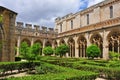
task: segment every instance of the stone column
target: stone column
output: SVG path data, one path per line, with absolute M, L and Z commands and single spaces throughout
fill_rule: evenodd
M 46 39 L 44 39 L 43 42 L 43 50 L 45 47 Z M 42 56 L 44 56 L 43 52 L 42 51 Z
M 68 46 L 68 41 L 67 43 L 68 39 L 69 38 L 65 38 L 64 40 L 66 45 L 67 44 Z M 68 52 L 67 54 L 66 52 L 66 57 L 70 57 Z
M 53 41 L 52 44 L 52 49 L 55 49 L 55 45 Z M 52 56 L 55 56 L 55 54 L 54 52 Z
M 34 39 L 32 37 L 31 42 L 31 47 L 34 43 Z
M 90 40 L 90 33 L 86 33 L 85 36 L 85 37 L 87 41 L 87 47 L 91 45 Z
M 109 59 L 109 55 L 108 52 L 109 54 L 108 43 L 107 39 L 108 31 L 107 33 L 104 29 L 103 34 L 103 59 L 105 59 L 105 60 Z
M 20 36 L 18 36 L 17 47 L 17 52 L 16 56 L 19 56 L 19 54 L 20 45 L 21 41 L 20 43 L 21 39 L 20 41 Z
M 78 37 L 76 36 L 74 37 L 75 45 L 75 57 L 78 58 L 79 56 L 79 49 L 77 48 L 79 48 L 77 40 L 78 40 Z

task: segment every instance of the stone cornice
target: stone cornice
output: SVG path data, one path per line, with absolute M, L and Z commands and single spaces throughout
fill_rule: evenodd
M 67 35 L 65 36 L 76 34 L 83 33 L 89 31 L 101 29 L 106 28 L 113 26 L 118 25 L 120 24 L 120 17 L 115 18 L 111 19 L 105 21 L 94 24 L 93 24 L 79 28 L 71 30 L 64 32 L 58 34 L 58 37 L 61 37 Z
M 70 14 L 72 15 L 69 17 L 64 16 L 64 18 L 62 17 L 63 18 L 59 17 L 58 20 L 56 17 L 56 20 L 55 20 L 57 24 L 58 24 L 66 20 L 74 18 L 76 15 L 76 14 L 79 15 L 79 14 L 82 15 L 89 13 L 93 11 L 95 10 L 93 9 L 100 7 L 104 7 L 109 6 L 120 1 L 120 0 L 106 0 L 104 1 L 99 3 L 88 8 L 74 14 Z

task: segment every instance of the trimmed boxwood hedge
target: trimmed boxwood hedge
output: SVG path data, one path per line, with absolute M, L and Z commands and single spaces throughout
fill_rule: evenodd
M 92 80 L 97 79 L 95 78 L 99 75 L 98 74 L 93 72 L 87 71 L 82 71 L 74 69 L 69 68 L 56 65 L 45 63 L 43 64 L 47 66 L 47 69 L 52 68 L 52 70 L 55 69 L 56 73 L 51 73 L 51 71 L 46 74 L 42 75 L 35 75 L 22 77 L 16 78 L 9 78 L 5 80 Z
M 72 68 L 80 70 L 89 71 L 91 71 L 98 72 L 100 75 L 101 76 L 108 79 L 112 79 L 119 80 L 120 76 L 119 72 L 120 74 L 120 66 L 119 68 L 120 63 L 117 63 L 120 61 L 115 62 L 117 61 L 109 61 L 97 60 L 99 61 L 95 60 L 85 60 L 79 61 L 73 62 L 75 61 L 71 62 L 69 61 L 62 59 L 64 60 L 47 60 L 48 63 L 50 63 L 58 65 Z
M 8 74 L 12 74 L 12 71 L 17 70 L 19 71 L 17 72 L 23 71 L 21 70 L 25 70 L 29 68 L 34 69 L 36 67 L 34 66 L 39 66 L 40 64 L 40 62 L 38 61 L 30 63 L 28 62 L 1 62 L 0 65 L 0 69 L 1 73 L 0 76 L 4 76 L 4 75 Z M 6 72 L 11 71 L 11 73 L 10 72 L 8 73 Z

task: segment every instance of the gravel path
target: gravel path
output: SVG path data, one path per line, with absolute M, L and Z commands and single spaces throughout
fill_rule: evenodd
M 13 77 L 20 77 L 24 76 L 28 76 L 30 75 L 25 72 L 22 73 L 16 74 L 15 74 L 7 76 L 1 77 L 0 78 L 1 79 Z
M 102 78 L 96 78 L 98 79 L 94 79 L 97 80 L 107 80 Z

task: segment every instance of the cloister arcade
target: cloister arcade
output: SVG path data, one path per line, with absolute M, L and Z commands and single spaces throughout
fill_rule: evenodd
M 119 53 L 120 53 L 120 31 L 112 31 L 108 30 L 108 31 L 105 32 L 107 33 L 102 33 L 100 32 L 87 34 L 87 33 L 82 34 L 73 36 L 64 37 L 52 40 L 44 39 L 38 39 L 32 38 L 34 39 L 27 38 L 21 39 L 20 42 L 26 41 L 27 42 L 29 46 L 35 43 L 40 43 L 42 47 L 42 49 L 47 46 L 51 46 L 52 48 L 56 48 L 58 46 L 62 44 L 66 44 L 68 45 L 70 49 L 67 55 L 65 56 L 70 57 L 85 57 L 83 58 L 87 57 L 86 50 L 86 48 L 92 44 L 96 44 L 100 49 L 101 50 L 101 54 L 100 58 L 103 58 L 106 52 L 104 52 L 105 48 L 108 52 L 111 51 L 113 51 Z M 109 43 L 106 46 L 106 48 L 104 45 L 105 43 Z M 17 45 L 19 43 L 16 43 L 16 47 Z M 102 35 L 105 34 L 104 36 Z M 89 39 L 88 37 L 89 34 Z

